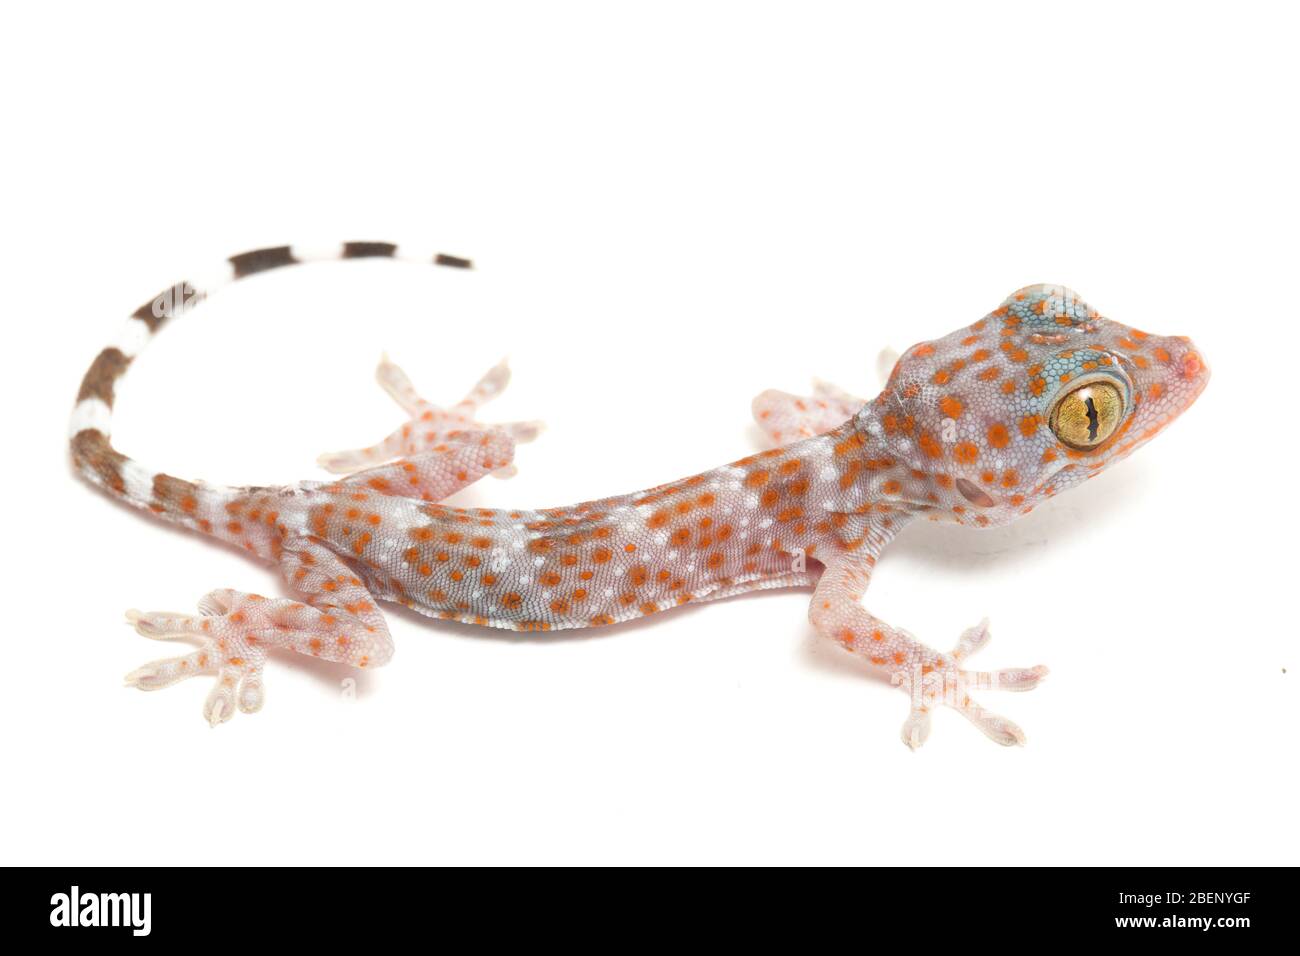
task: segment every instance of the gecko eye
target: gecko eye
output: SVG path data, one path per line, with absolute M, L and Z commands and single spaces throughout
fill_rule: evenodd
M 1058 400 L 1051 413 L 1050 428 L 1059 440 L 1073 448 L 1083 450 L 1094 449 L 1113 434 L 1124 412 L 1124 400 L 1120 389 L 1109 382 L 1094 381 L 1072 389 Z

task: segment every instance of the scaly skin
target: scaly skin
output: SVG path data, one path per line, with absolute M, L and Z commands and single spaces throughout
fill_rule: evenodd
M 1207 382 L 1209 371 L 1187 338 L 1154 336 L 1103 318 L 1067 288 L 1038 285 L 1020 290 L 983 318 L 944 337 L 914 346 L 899 359 L 884 391 L 869 403 L 822 383 L 809 398 L 768 391 L 753 401 L 755 418 L 779 446 L 707 472 L 647 490 L 565 507 L 509 510 L 451 508 L 437 502 L 486 474 L 512 474 L 515 443 L 535 437 L 537 423 L 482 424 L 473 416 L 509 379 L 504 365 L 491 370 L 460 403 L 445 410 L 423 400 L 397 366 L 382 361 L 377 378 L 408 414 L 408 421 L 374 447 L 323 455 L 320 463 L 343 478 L 270 488 L 223 488 L 153 472 L 117 452 L 108 440 L 114 384 L 158 327 L 182 310 L 184 296 L 158 299 L 136 311 L 118 345 L 102 352 L 86 375 L 72 422 L 72 454 L 81 474 L 114 495 L 173 522 L 228 541 L 279 567 L 301 602 L 219 590 L 203 598 L 200 615 L 127 612 L 146 637 L 197 637 L 202 647 L 191 655 L 154 662 L 128 675 L 128 683 L 151 690 L 201 672 L 218 675 L 204 712 L 213 725 L 263 704 L 262 665 L 270 645 L 364 668 L 388 662 L 394 646 L 376 601 L 398 602 L 430 616 L 527 632 L 601 626 L 760 588 L 814 585 L 810 616 L 818 631 L 883 670 L 912 700 L 902 737 L 913 748 L 924 741 L 935 706 L 952 705 L 999 744 L 1023 743 L 1020 728 L 974 703 L 972 689 L 1030 690 L 1047 674 L 1043 666 L 973 673 L 964 660 L 988 641 L 986 623 L 967 630 L 949 653 L 936 651 L 868 613 L 859 603 L 877 559 L 894 534 L 916 516 L 980 527 L 1002 525 L 1129 455 L 1190 406 Z M 1058 438 L 1053 413 L 1064 395 L 1106 382 L 1122 397 L 1122 411 L 1107 438 L 1091 400 L 1078 420 L 1098 445 L 1084 449 Z M 286 246 L 231 258 L 230 278 L 312 258 L 410 257 L 387 243 L 351 243 L 317 256 Z M 464 259 L 413 257 L 462 268 Z

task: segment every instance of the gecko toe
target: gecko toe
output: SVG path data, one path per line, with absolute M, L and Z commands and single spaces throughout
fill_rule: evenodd
M 1025 746 L 1026 737 L 1022 729 L 1012 721 L 977 707 L 960 709 L 966 717 L 990 739 L 1002 746 Z
M 929 736 L 931 727 L 931 718 L 927 709 L 914 709 L 903 725 L 901 734 L 903 742 L 912 750 L 916 750 L 925 743 Z

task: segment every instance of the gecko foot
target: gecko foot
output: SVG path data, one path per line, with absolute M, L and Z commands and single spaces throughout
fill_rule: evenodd
M 140 635 L 158 640 L 192 640 L 200 646 L 189 654 L 156 660 L 130 672 L 125 678 L 126 685 L 149 691 L 165 688 L 188 678 L 203 675 L 215 676 L 215 682 L 203 705 L 203 716 L 214 727 L 232 718 L 236 709 L 249 714 L 260 710 L 264 704 L 263 668 L 269 646 L 280 646 L 311 655 L 361 666 L 384 664 L 393 652 L 388 634 L 356 626 L 354 617 L 340 612 L 327 613 L 303 603 L 222 589 L 210 593 L 201 600 L 198 615 L 127 610 L 126 619 Z
M 474 419 L 479 406 L 500 394 L 510 379 L 510 371 L 504 360 L 487 372 L 461 401 L 448 408 L 437 406 L 421 397 L 406 374 L 384 355 L 376 370 L 376 379 L 384 389 L 410 416 L 409 420 L 380 442 L 368 447 L 323 454 L 317 460 L 321 467 L 333 473 L 346 474 L 400 457 L 411 457 L 440 446 L 465 433 L 494 429 L 506 433 L 517 443 L 528 442 L 537 437 L 544 426 L 538 421 L 485 424 Z M 512 464 L 492 472 L 498 477 L 508 477 L 515 472 Z
M 231 719 L 236 708 L 246 713 L 257 712 L 263 703 L 262 671 L 266 652 L 239 635 L 226 633 L 225 622 L 213 617 L 196 617 L 166 612 L 143 612 L 133 609 L 126 612 L 127 621 L 143 636 L 161 640 L 194 639 L 200 647 L 187 655 L 156 660 L 132 671 L 125 678 L 125 684 L 143 690 L 159 690 L 188 678 L 203 675 L 214 675 L 216 680 L 203 706 L 203 715 L 212 727 Z
M 967 671 L 959 667 L 964 660 L 986 646 L 990 638 L 989 623 L 987 619 L 966 630 L 951 653 L 944 655 L 928 650 L 914 661 L 910 669 L 894 673 L 894 682 L 905 689 L 911 698 L 911 711 L 902 728 L 902 740 L 913 750 L 925 742 L 929 734 L 931 712 L 939 705 L 949 706 L 958 711 L 995 742 L 1004 746 L 1025 745 L 1025 734 L 1015 723 L 980 707 L 969 694 L 976 690 L 1028 691 L 1036 687 L 1049 673 L 1043 664 L 1030 668 L 1011 668 L 994 671 Z

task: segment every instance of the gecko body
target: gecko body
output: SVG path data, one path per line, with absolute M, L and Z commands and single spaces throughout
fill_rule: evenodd
M 1129 455 L 1190 406 L 1208 381 L 1208 368 L 1188 338 L 1150 334 L 1104 318 L 1064 286 L 1035 285 L 1019 290 L 983 318 L 904 352 L 880 395 L 868 402 L 820 382 L 810 397 L 768 390 L 753 400 L 753 415 L 777 446 L 690 477 L 629 494 L 560 507 L 536 509 L 455 508 L 441 501 L 486 474 L 509 475 L 517 443 L 536 437 L 538 423 L 484 424 L 475 412 L 507 384 L 505 365 L 492 369 L 459 404 L 444 408 L 424 400 L 397 366 L 382 361 L 377 379 L 406 412 L 406 421 L 375 446 L 323 455 L 319 464 L 341 477 L 276 487 L 223 487 L 154 472 L 117 451 L 110 440 L 115 383 L 158 329 L 185 310 L 176 296 L 161 296 L 134 312 L 118 341 L 98 355 L 83 380 L 70 430 L 73 461 L 80 474 L 114 496 L 169 521 L 229 542 L 278 567 L 298 599 L 272 598 L 226 589 L 209 592 L 195 614 L 127 612 L 145 637 L 198 639 L 195 652 L 154 662 L 128 674 L 128 684 L 153 690 L 201 673 L 216 676 L 203 712 L 213 725 L 263 706 L 262 672 L 268 648 L 276 646 L 362 668 L 386 664 L 394 646 L 377 602 L 392 601 L 445 620 L 531 632 L 603 626 L 756 589 L 812 585 L 810 619 L 818 631 L 881 670 L 908 693 L 911 706 L 902 737 L 913 748 L 925 740 L 935 706 L 953 706 L 999 744 L 1022 743 L 1020 728 L 976 704 L 970 692 L 980 689 L 1030 690 L 1047 674 L 1043 667 L 971 672 L 964 661 L 988 641 L 987 623 L 968 629 L 949 652 L 936 651 L 867 612 L 860 602 L 882 549 L 909 521 L 920 518 L 981 528 L 1004 524 Z M 349 243 L 323 252 L 281 246 L 232 257 L 221 281 L 319 258 L 393 257 L 464 269 L 468 260 L 410 255 L 386 243 Z M 218 282 L 188 296 L 197 302 Z

